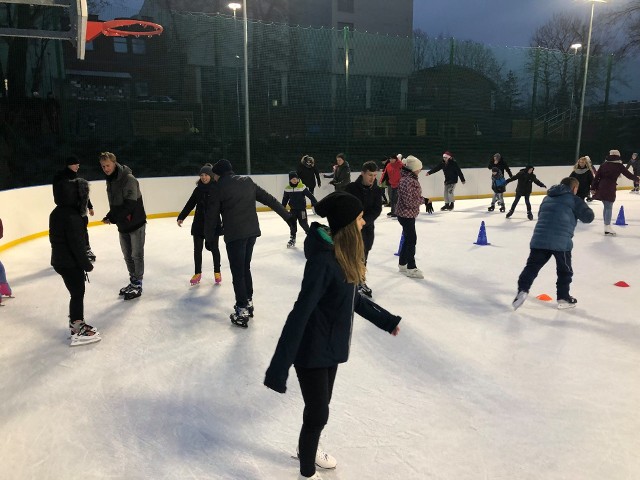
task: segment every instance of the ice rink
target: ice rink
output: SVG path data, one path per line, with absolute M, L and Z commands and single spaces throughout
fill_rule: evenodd
M 400 336 L 394 338 L 356 315 L 349 362 L 339 367 L 329 420 L 321 444 L 339 460 L 336 471 L 319 472 L 325 480 L 387 479 L 498 480 L 630 480 L 640 478 L 640 196 L 619 190 L 613 220 L 623 204 L 628 227 L 615 227 L 617 238 L 604 237 L 601 203 L 592 202 L 597 219 L 590 225 L 579 224 L 574 238 L 572 295 L 579 301 L 577 309 L 557 311 L 555 299 L 555 264 L 548 264 L 534 284 L 528 301 L 515 313 L 511 307 L 518 275 L 524 266 L 533 227 L 522 202 L 511 219 L 486 211 L 488 199 L 457 201 L 453 212 L 421 213 L 418 219 L 417 263 L 427 278 L 411 280 L 396 271 L 400 225 L 384 213 L 376 223 L 376 240 L 368 263 L 368 281 L 376 302 L 402 317 Z M 190 217 L 180 229 L 173 218 L 151 220 L 147 226 L 146 267 L 143 297 L 125 303 L 117 291 L 129 281 L 114 225 L 90 228 L 91 245 L 98 258 L 85 297 L 85 320 L 102 331 L 103 341 L 87 346 L 69 348 L 67 322 L 68 294 L 61 279 L 49 265 L 50 247 L 46 236 L 1 253 L 15 297 L 0 308 L 0 478 L 9 480 L 114 479 L 296 479 L 299 470 L 294 453 L 304 407 L 293 368 L 285 396 L 261 385 L 285 319 L 296 298 L 304 266 L 301 231 L 297 249 L 287 249 L 288 226 L 272 212 L 259 214 L 262 232 L 253 259 L 255 317 L 246 331 L 229 323 L 234 297 L 223 241 L 222 285 L 214 287 L 211 257 L 206 251 L 203 284 L 189 287 L 193 266 Z M 481 221 L 485 221 L 489 246 L 475 246 Z M 535 299 L 541 293 L 553 297 L 551 303 Z M 532 197 L 536 217 L 541 195 Z M 631 285 L 627 289 L 613 285 L 621 280 Z

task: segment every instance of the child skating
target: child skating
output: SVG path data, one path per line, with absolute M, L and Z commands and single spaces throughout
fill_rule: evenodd
M 312 206 L 316 206 L 317 200 L 306 186 L 299 178 L 297 172 L 291 171 L 289 174 L 289 184 L 284 189 L 282 201 L 283 208 L 289 206 L 290 212 L 295 218 L 290 222 L 290 239 L 287 244 L 287 248 L 291 248 L 295 247 L 297 231 L 297 224 L 298 222 L 306 234 L 309 230 L 306 207 L 306 198 L 310 199 Z
M 496 203 L 500 206 L 499 211 L 504 213 L 505 207 L 503 195 L 505 191 L 506 181 L 501 171 L 498 167 L 492 167 L 491 188 L 494 193 L 491 204 L 488 208 L 488 211 L 491 212 L 495 210 Z
M 547 188 L 543 183 L 539 181 L 534 173 L 534 168 L 532 165 L 528 165 L 506 181 L 507 184 L 513 181 L 517 181 L 515 198 L 508 213 L 506 214 L 506 218 L 510 218 L 512 216 L 520 198 L 524 197 L 527 210 L 527 217 L 529 220 L 533 220 L 533 216 L 529 198 L 532 192 L 532 184 L 534 183 L 543 188 Z

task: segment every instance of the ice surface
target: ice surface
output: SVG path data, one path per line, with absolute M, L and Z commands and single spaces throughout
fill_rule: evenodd
M 339 368 L 329 421 L 321 442 L 338 460 L 337 470 L 321 473 L 324 479 L 425 479 L 592 480 L 640 478 L 640 275 L 640 196 L 620 191 L 613 218 L 624 204 L 628 227 L 616 227 L 617 238 L 604 238 L 601 203 L 592 203 L 597 217 L 592 225 L 579 224 L 574 241 L 574 281 L 571 292 L 579 301 L 576 309 L 558 311 L 555 304 L 534 299 L 544 292 L 555 299 L 555 265 L 549 263 L 535 282 L 530 297 L 516 313 L 510 304 L 516 292 L 516 279 L 524 265 L 534 221 L 527 221 L 523 203 L 509 221 L 500 212 L 487 213 L 488 200 L 457 201 L 455 212 L 421 213 L 418 222 L 417 266 L 425 273 L 425 280 L 409 279 L 397 272 L 397 250 L 401 227 L 385 213 L 376 223 L 376 240 L 370 256 L 368 282 L 378 303 L 403 317 L 400 335 L 396 339 L 356 316 L 350 361 Z M 102 342 L 70 349 L 67 338 L 67 292 L 60 277 L 49 266 L 50 249 L 47 237 L 32 241 L 1 253 L 15 297 L 0 308 L 0 479 L 295 479 L 298 465 L 293 459 L 303 406 L 294 370 L 290 372 L 287 394 L 278 395 L 261 384 L 284 321 L 297 295 L 304 266 L 301 238 L 297 249 L 287 249 L 288 227 L 275 213 L 260 213 L 262 236 L 258 240 L 253 261 L 255 317 L 247 330 L 232 326 L 228 319 L 234 300 L 230 273 L 223 249 L 223 284 L 215 288 L 210 254 L 206 251 L 203 283 L 190 288 L 193 265 L 189 220 L 179 229 L 173 219 L 150 220 L 147 228 L 146 267 L 143 297 L 125 303 L 117 292 L 128 280 L 115 226 L 90 228 L 91 245 L 98 258 L 85 296 L 86 320 L 102 332 Z M 474 246 L 483 219 L 490 246 Z M 630 284 L 629 289 L 614 286 L 620 279 Z M 542 197 L 532 197 L 535 214 Z

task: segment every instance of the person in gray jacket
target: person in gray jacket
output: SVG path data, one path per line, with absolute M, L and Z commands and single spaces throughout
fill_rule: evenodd
M 116 224 L 118 229 L 121 248 L 130 278 L 129 284 L 121 289 L 119 293 L 126 300 L 140 297 L 142 293 L 142 283 L 144 272 L 144 252 L 146 221 L 146 214 L 138 181 L 133 175 L 130 168 L 117 162 L 116 156 L 110 152 L 104 152 L 99 155 L 100 166 L 106 176 L 108 204 L 110 209 L 102 221 L 106 224 Z
M 256 208 L 257 201 L 271 208 L 289 224 L 293 218 L 276 198 L 254 183 L 250 177 L 235 175 L 230 162 L 223 158 L 211 167 L 216 184 L 212 188 L 205 216 L 205 247 L 210 249 L 214 241 L 216 229 L 221 217 L 224 228 L 224 236 L 235 295 L 234 313 L 230 315 L 231 323 L 247 329 L 249 319 L 254 316 L 253 297 L 253 287 L 251 271 L 251 259 L 257 237 L 261 235 Z
M 538 218 L 530 244 L 530 253 L 525 267 L 518 279 L 518 292 L 512 303 L 514 310 L 520 307 L 525 301 L 533 282 L 541 269 L 551 257 L 555 257 L 557 268 L 557 300 L 559 309 L 576 307 L 577 300 L 571 296 L 569 292 L 573 274 L 571 258 L 571 253 L 573 246 L 572 240 L 578 219 L 584 223 L 591 223 L 594 218 L 594 213 L 583 200 L 576 196 L 579 186 L 579 181 L 572 177 L 565 177 L 559 185 L 555 185 L 548 189 L 547 196 L 541 203 Z

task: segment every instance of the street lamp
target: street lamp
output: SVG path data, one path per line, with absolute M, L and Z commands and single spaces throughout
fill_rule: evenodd
M 577 63 L 576 58 L 578 49 L 582 49 L 582 43 L 574 43 L 569 47 L 573 52 L 573 60 L 574 72 L 572 82 L 572 86 L 570 106 L 570 131 L 573 124 L 574 107 L 575 99 L 575 95 L 577 75 Z
M 238 135 L 240 134 L 241 128 L 240 103 L 239 80 L 239 75 L 238 62 L 240 58 L 238 54 L 234 52 L 235 59 L 234 63 L 235 67 L 235 71 L 237 110 L 237 121 Z M 233 10 L 234 28 L 234 41 L 236 37 L 236 11 L 242 7 L 240 3 L 229 3 L 228 7 Z
M 585 59 L 585 63 L 582 89 L 581 96 L 579 116 L 577 138 L 575 158 L 576 162 L 580 155 L 580 148 L 583 118 L 585 97 L 586 91 L 588 70 L 590 49 L 594 14 L 595 4 L 598 3 L 607 3 L 607 0 L 584 0 L 591 3 L 591 11 Z

